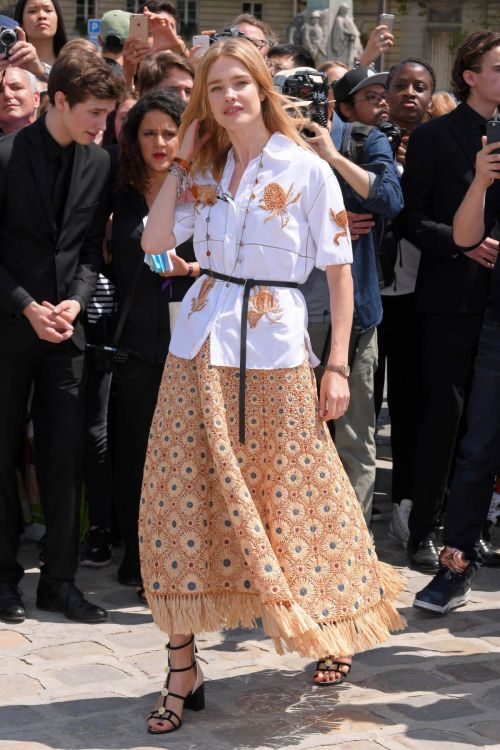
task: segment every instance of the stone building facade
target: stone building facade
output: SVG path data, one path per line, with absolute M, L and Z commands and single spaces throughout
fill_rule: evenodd
M 386 68 L 403 56 L 414 55 L 426 58 L 436 69 L 439 88 L 448 88 L 454 49 L 467 34 L 481 28 L 500 28 L 500 0 L 463 0 L 452 3 L 447 0 L 385 0 L 385 11 L 396 13 L 395 29 L 396 41 L 395 47 L 384 63 Z M 249 12 L 263 19 L 273 27 L 283 41 L 286 37 L 286 29 L 292 17 L 306 6 L 301 0 L 262 0 L 258 2 L 245 2 L 241 0 L 175 0 L 181 18 L 183 33 L 188 42 L 192 34 L 204 29 L 221 29 L 240 13 Z M 99 18 L 105 11 L 115 8 L 122 8 L 133 12 L 137 10 L 140 0 L 61 0 L 65 19 L 69 35 L 85 34 L 87 18 Z M 367 37 L 376 22 L 380 0 L 354 0 L 354 16 L 363 38 Z M 13 3 L 0 0 L 0 12 L 8 14 L 12 11 Z

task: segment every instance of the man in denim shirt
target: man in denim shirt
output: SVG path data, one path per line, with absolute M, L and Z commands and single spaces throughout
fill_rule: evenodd
M 317 135 L 307 141 L 332 167 L 339 181 L 348 213 L 358 214 L 357 221 L 350 221 L 353 242 L 354 318 L 351 338 L 349 386 L 351 395 L 349 407 L 345 415 L 335 422 L 335 444 L 368 523 L 371 518 L 376 466 L 374 391 L 374 376 L 377 366 L 377 348 L 376 327 L 382 319 L 382 307 L 377 266 L 375 237 L 382 234 L 384 221 L 398 215 L 403 207 L 403 200 L 390 145 L 386 136 L 375 128 L 368 133 L 361 154 L 361 167 L 339 154 L 347 122 L 361 122 L 365 125 L 374 125 L 386 118 L 388 109 L 385 99 L 385 74 L 375 74 L 367 68 L 361 66 L 349 72 L 335 84 L 336 111 L 333 118 L 331 134 L 313 122 L 307 127 Z M 328 288 L 325 273 L 315 269 L 302 289 L 307 303 L 309 316 L 309 331 L 314 351 L 320 357 L 327 348 L 327 335 L 329 327 Z M 359 215 L 372 214 L 374 219 L 364 221 Z M 369 229 L 368 233 L 356 234 L 357 226 L 361 230 Z

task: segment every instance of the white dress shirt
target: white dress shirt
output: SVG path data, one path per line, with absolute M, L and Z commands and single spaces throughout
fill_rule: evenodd
M 194 176 L 193 191 L 198 201 L 177 206 L 174 232 L 177 246 L 194 235 L 194 250 L 201 267 L 234 277 L 304 283 L 314 266 L 324 269 L 328 266 L 352 262 L 352 252 L 342 195 L 336 178 L 326 162 L 279 133 L 274 133 L 259 156 L 249 162 L 233 199 L 229 194 L 229 186 L 235 165 L 233 151 L 229 152 L 219 185 L 210 174 Z M 211 365 L 239 367 L 240 331 L 243 287 L 202 275 L 184 297 L 169 349 L 177 358 L 194 359 L 209 335 Z M 307 329 L 307 312 L 303 295 L 298 289 L 274 288 L 270 285 L 251 289 L 247 329 L 247 368 L 267 369 L 296 367 L 308 357 L 314 367 L 319 361 L 311 351 Z

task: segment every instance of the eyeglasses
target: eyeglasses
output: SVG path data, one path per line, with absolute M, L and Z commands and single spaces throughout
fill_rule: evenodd
M 266 40 L 264 40 L 253 38 L 246 36 L 246 37 L 256 48 L 260 50 L 267 46 L 268 44 Z
M 354 100 L 354 103 L 361 101 L 365 101 L 373 105 L 378 105 L 382 100 L 387 101 L 387 92 L 379 93 L 373 92 L 369 92 L 362 96 L 360 96 Z

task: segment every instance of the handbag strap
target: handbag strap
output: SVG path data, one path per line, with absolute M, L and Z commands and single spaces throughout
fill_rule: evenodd
M 134 296 L 144 263 L 143 253 L 141 252 L 140 262 L 138 266 L 136 274 L 124 300 L 116 326 L 112 341 L 113 341 L 114 346 L 118 346 L 131 305 L 133 297 Z

